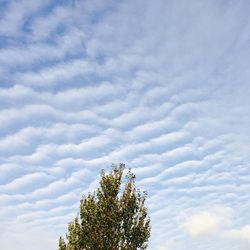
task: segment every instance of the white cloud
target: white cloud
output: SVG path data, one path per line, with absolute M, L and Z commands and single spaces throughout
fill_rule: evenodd
M 29 190 L 35 187 L 39 182 L 44 184 L 45 183 L 49 180 L 54 179 L 47 175 L 48 174 L 43 173 L 35 172 L 37 173 L 33 173 L 27 174 L 21 177 L 16 178 L 16 179 L 9 183 L 0 186 L 0 191 L 3 192 L 13 191 L 18 192 L 18 191 L 26 188 L 29 187 Z
M 22 1 L 15 1 L 13 0 L 8 3 L 7 9 L 4 13 L 0 21 L 0 34 L 5 35 L 15 36 L 20 35 L 20 31 L 24 23 L 26 18 L 33 13 L 37 11 L 41 8 L 46 6 L 49 2 L 49 0 L 41 1 L 42 0 Z
M 248 244 L 248 225 L 244 226 L 241 221 L 248 221 L 249 201 L 249 141 L 247 135 L 250 128 L 248 115 L 249 105 L 249 37 L 248 7 L 244 0 L 237 3 L 213 0 L 208 2 L 160 0 L 151 1 L 137 0 L 119 1 L 79 0 L 67 2 L 43 1 L 8 1 L 0 6 L 1 10 L 0 31 L 1 36 L 0 64 L 1 68 L 0 107 L 0 205 L 2 224 L 1 246 L 6 250 L 55 249 L 58 236 L 65 233 L 68 221 L 76 214 L 80 197 L 98 186 L 98 173 L 101 168 L 107 168 L 113 163 L 123 161 L 136 172 L 138 187 L 148 190 L 149 195 L 149 210 L 153 223 L 151 240 L 149 249 L 180 250 L 193 249 L 214 250 L 221 249 L 234 250 Z M 229 207 L 238 212 L 233 221 Z M 47 238 L 48 242 L 41 241 L 40 236 Z M 30 236 L 34 241 L 29 246 Z
M 224 207 L 215 207 L 217 208 L 212 208 L 206 211 L 196 213 L 191 215 L 182 226 L 182 227 L 190 236 L 195 238 L 198 237 L 204 237 L 214 235 L 220 231 L 223 228 L 227 226 L 231 223 L 232 210 L 230 208 Z
M 14 225 L 5 229 L 3 235 L 2 233 L 0 237 L 3 245 L 8 246 L 11 242 L 11 247 L 14 249 L 25 250 L 31 246 L 36 248 L 37 250 L 41 250 L 55 248 L 57 247 L 57 241 L 54 240 L 55 237 L 57 237 L 57 234 L 48 230 L 49 229 L 40 230 L 42 229 L 29 228 L 24 224 Z M 41 237 L 44 240 L 40 241 Z
M 95 71 L 95 65 L 88 62 L 88 61 L 81 59 L 78 59 L 70 61 L 63 63 L 61 63 L 58 65 L 36 72 L 19 73 L 16 77 L 16 82 L 18 83 L 22 83 L 23 85 L 34 86 L 49 86 L 57 84 L 61 84 L 65 83 L 65 81 L 73 79 L 78 76 L 83 75 L 87 73 L 91 73 Z
M 247 225 L 245 226 L 240 229 L 235 229 L 227 231 L 225 234 L 231 238 L 237 240 L 242 241 L 248 244 L 249 247 L 250 245 L 250 225 Z
M 68 55 L 78 55 L 83 53 L 83 49 L 82 40 L 84 36 L 83 32 L 75 28 L 70 29 L 64 34 L 58 38 L 55 39 L 53 44 L 45 43 L 40 43 L 32 42 L 27 46 L 24 45 L 16 46 L 11 45 L 0 50 L 0 62 L 3 68 L 15 68 L 24 67 L 24 66 L 28 69 L 34 65 L 38 63 L 42 63 L 45 57 L 47 62 L 52 62 L 64 59 Z M 31 72 L 27 72 L 26 75 L 31 74 Z M 15 58 L 15 61 L 13 62 L 12 58 Z M 17 85 L 21 83 L 17 81 Z M 16 79 L 19 75 L 17 74 Z
M 55 31 L 58 26 L 64 24 L 70 25 L 70 10 L 62 6 L 56 6 L 54 10 L 49 13 L 49 15 L 45 16 L 41 16 L 35 19 L 32 24 L 31 27 L 32 32 L 31 35 L 31 39 L 36 41 L 45 39 L 51 35 L 51 32 Z

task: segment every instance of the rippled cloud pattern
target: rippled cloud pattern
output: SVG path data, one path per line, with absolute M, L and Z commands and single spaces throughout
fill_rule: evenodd
M 56 250 L 59 236 L 65 234 L 68 222 L 76 215 L 81 196 L 95 189 L 98 185 L 99 171 L 104 168 L 108 171 L 112 163 L 123 162 L 137 174 L 137 186 L 149 192 L 148 205 L 152 223 L 152 234 L 149 245 L 149 250 L 247 250 L 250 246 L 250 84 L 250 5 L 248 0 L 229 1 L 221 0 L 190 1 L 180 0 L 71 0 L 67 1 L 37 0 L 0 0 L 0 232 L 1 250 Z

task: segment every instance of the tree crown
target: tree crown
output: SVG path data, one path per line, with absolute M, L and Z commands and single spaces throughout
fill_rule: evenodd
M 101 171 L 100 187 L 94 193 L 90 193 L 82 198 L 80 202 L 80 211 L 78 216 L 69 224 L 66 236 L 66 242 L 61 236 L 59 240 L 59 250 L 129 250 L 146 249 L 148 240 L 150 236 L 150 219 L 148 216 L 147 209 L 145 205 L 145 201 L 147 196 L 146 192 L 142 192 L 135 187 L 135 182 L 136 176 L 129 170 L 125 177 L 124 187 L 123 184 L 124 163 L 117 166 L 113 166 L 109 174 L 106 174 L 104 170 Z

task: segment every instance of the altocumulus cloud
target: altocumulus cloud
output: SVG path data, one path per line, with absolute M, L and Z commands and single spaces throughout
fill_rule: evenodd
M 169 250 L 186 250 L 249 249 L 250 202 L 249 198 L 250 176 L 250 120 L 249 116 L 250 104 L 249 44 L 250 36 L 249 12 L 250 6 L 248 0 L 230 1 L 216 0 L 208 1 L 136 0 L 116 1 L 112 0 L 70 1 L 35 0 L 27 1 L 3 0 L 0 4 L 0 91 L 0 189 L 1 247 L 7 250 L 33 250 L 56 249 L 59 235 L 64 234 L 68 223 L 77 212 L 80 196 L 97 187 L 99 169 L 107 168 L 113 163 L 123 162 L 137 174 L 139 186 L 149 192 L 148 206 L 152 222 L 152 235 L 148 249 Z

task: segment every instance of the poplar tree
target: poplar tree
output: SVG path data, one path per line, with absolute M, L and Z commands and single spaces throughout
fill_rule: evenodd
M 59 250 L 129 250 L 146 249 L 148 244 L 148 240 L 150 236 L 150 221 L 145 203 L 147 195 L 146 192 L 142 192 L 135 187 L 135 182 L 136 176 L 129 170 L 124 179 L 124 164 L 117 166 L 113 166 L 112 170 L 107 175 L 104 170 L 101 172 L 100 187 L 94 192 L 89 194 L 81 199 L 80 204 L 80 210 L 78 215 L 68 226 L 68 230 L 65 241 L 61 236 L 59 242 Z

